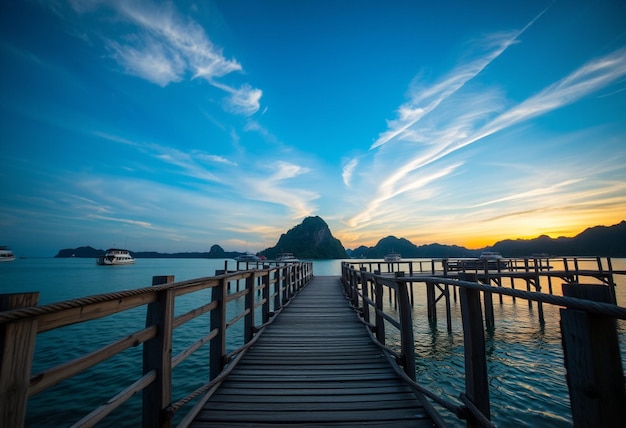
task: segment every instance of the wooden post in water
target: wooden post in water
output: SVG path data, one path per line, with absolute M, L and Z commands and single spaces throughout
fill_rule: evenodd
M 485 341 L 480 298 L 480 291 L 461 287 L 459 291 L 463 324 L 465 364 L 465 395 L 486 418 L 490 420 L 490 409 L 488 379 L 486 362 Z M 470 413 L 467 420 L 467 426 L 471 428 L 480 426 L 476 419 Z
M 27 406 L 29 383 L 37 333 L 37 320 L 24 320 L 5 323 L 0 326 L 0 426 L 7 427 L 24 427 Z M 0 311 L 5 311 L 38 305 L 39 292 L 32 293 L 8 294 L 0 295 Z
M 412 322 L 411 309 L 406 282 L 401 279 L 404 277 L 404 272 L 396 272 L 396 278 L 397 292 L 396 294 L 399 307 L 400 329 L 403 366 L 404 372 L 414 381 L 416 380 L 415 349 L 414 336 Z
M 444 285 L 445 291 L 445 298 L 446 312 L 447 330 L 450 334 L 452 331 L 452 325 L 451 312 L 450 295 L 449 286 L 450 285 L 446 284 Z
M 575 427 L 597 426 L 602 427 L 626 427 L 626 398 L 623 373 L 615 319 L 609 316 L 598 315 L 572 309 L 560 309 L 563 351 L 573 419 Z M 563 285 L 563 295 L 607 303 L 611 303 L 611 294 L 609 287 L 595 284 L 590 285 L 570 283 Z
M 169 427 L 171 423 L 169 419 L 165 417 L 164 409 L 171 404 L 172 366 L 172 345 L 174 302 L 174 294 L 171 288 L 166 288 L 158 292 L 157 301 L 148 304 L 146 318 L 146 327 L 157 325 L 157 335 L 143 344 L 143 375 L 153 370 L 156 372 L 156 379 L 143 390 L 142 397 L 143 402 L 142 427 Z M 158 286 L 174 282 L 174 276 L 153 276 L 151 285 Z
M 493 294 L 489 291 L 483 292 L 483 296 L 485 315 L 485 323 L 487 328 L 492 332 L 495 326 L 495 321 L 493 305 Z M 485 272 L 485 285 L 491 286 L 490 276 L 487 270 Z
M 428 318 L 429 323 L 436 323 L 437 319 L 436 303 L 435 292 L 435 287 L 434 283 L 430 281 L 426 281 L 427 306 L 427 310 Z

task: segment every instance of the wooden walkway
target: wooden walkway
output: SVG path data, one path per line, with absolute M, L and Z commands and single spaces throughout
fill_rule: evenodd
M 338 277 L 315 277 L 265 331 L 220 387 L 205 404 L 195 417 L 191 427 L 235 426 L 240 427 L 311 426 L 334 427 L 390 426 L 397 427 L 432 427 L 433 423 L 423 406 L 410 389 L 395 373 L 381 350 L 373 344 L 365 328 L 344 297 Z

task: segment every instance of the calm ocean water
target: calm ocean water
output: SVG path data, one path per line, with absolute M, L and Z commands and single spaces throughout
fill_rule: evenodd
M 529 309 L 527 302 L 505 297 L 502 306 L 494 297 L 495 329 L 486 335 L 493 421 L 500 426 L 572 426 L 560 338 L 558 308 L 544 304 L 545 324 L 539 324 L 536 305 Z M 17 260 L 11 263 L 0 264 L 0 293 L 40 291 L 40 305 L 84 296 L 150 286 L 153 275 L 175 275 L 176 281 L 214 275 L 216 269 L 224 269 L 224 260 L 190 259 L 138 259 L 134 266 L 100 267 L 91 259 L 64 259 L 42 258 Z M 113 396 L 141 375 L 141 348 L 132 348 L 100 365 L 31 398 L 28 409 L 27 427 L 55 427 L 68 426 Z M 453 333 L 447 333 L 443 304 L 438 305 L 439 322 L 435 325 L 427 323 L 426 300 L 423 288 L 416 285 L 414 289 L 415 303 L 413 312 L 417 358 L 417 377 L 419 382 L 455 401 L 463 388 L 463 342 L 459 302 L 452 302 Z M 38 335 L 33 373 L 79 356 L 141 328 L 145 321 L 145 308 Z M 208 380 L 208 345 L 174 369 L 174 399 L 180 399 Z M 135 396 L 106 419 L 100 426 L 139 426 L 141 417 L 141 396 Z M 208 332 L 208 317 L 202 316 L 175 331 L 174 355 L 201 337 L 199 331 Z M 200 292 L 177 300 L 175 313 L 180 314 L 198 305 L 198 299 L 209 299 L 209 292 Z M 340 275 L 340 261 L 314 261 L 314 275 Z M 617 276 L 618 305 L 626 303 L 626 278 Z M 622 321 L 618 325 L 623 365 L 626 360 L 626 325 Z M 241 343 L 241 327 L 236 325 L 228 339 L 228 348 L 233 349 Z M 613 269 L 626 270 L 626 259 L 613 259 Z M 453 426 L 465 426 L 453 417 L 444 417 Z M 554 283 L 555 294 L 560 291 L 559 281 Z M 175 422 L 186 412 L 182 409 Z M 238 309 L 236 304 L 231 310 L 234 314 Z

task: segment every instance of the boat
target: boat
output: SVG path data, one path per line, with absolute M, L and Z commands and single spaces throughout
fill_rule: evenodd
M 502 255 L 498 252 L 492 251 L 483 251 L 478 259 L 483 260 L 497 260 L 502 259 Z
M 105 255 L 101 256 L 96 259 L 96 263 L 99 265 L 124 265 L 131 264 L 135 263 L 135 259 L 130 254 L 128 250 L 122 249 L 110 248 L 112 249 L 107 249 Z
M 475 267 L 485 269 L 494 270 L 507 268 L 509 264 L 508 261 L 503 260 L 503 256 L 499 252 L 491 251 L 483 251 L 480 256 Z
M 7 247 L 5 246 L 1 246 L 0 249 L 0 262 L 8 262 L 13 261 L 15 260 L 15 256 L 11 250 Z
M 256 262 L 261 260 L 262 259 L 257 256 L 252 254 L 244 254 L 235 258 L 236 261 L 241 262 Z
M 276 261 L 280 262 L 289 263 L 298 263 L 301 261 L 295 257 L 292 253 L 281 253 L 277 256 Z
M 387 262 L 400 262 L 401 260 L 401 255 L 398 253 L 392 252 L 386 255 L 385 254 L 384 261 Z

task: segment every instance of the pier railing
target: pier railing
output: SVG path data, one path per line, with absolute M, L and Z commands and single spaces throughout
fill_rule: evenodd
M 73 426 L 93 426 L 137 393 L 143 392 L 142 425 L 146 427 L 169 427 L 173 415 L 179 408 L 220 383 L 236 360 L 256 339 L 275 314 L 281 311 L 294 295 L 313 278 L 312 262 L 278 265 L 259 269 L 225 273 L 220 275 L 175 283 L 173 277 L 153 277 L 153 287 L 97 295 L 53 304 L 37 306 L 38 293 L 0 295 L 0 427 L 19 427 L 24 425 L 27 405 L 29 398 L 121 353 L 128 348 L 143 345 L 143 375 L 106 402 L 78 421 Z M 146 327 L 76 358 L 34 374 L 31 370 L 37 335 L 49 331 L 131 310 L 142 306 L 146 308 Z M 181 363 L 205 344 L 210 346 L 209 373 L 205 373 L 208 382 L 187 396 L 173 402 L 172 371 Z M 194 318 L 210 313 L 210 324 L 202 336 L 176 355 L 172 355 L 172 346 L 175 330 Z M 174 317 L 175 303 L 181 296 L 209 289 L 212 297 L 208 300 L 198 299 L 195 308 Z M 241 319 L 244 323 L 242 347 L 227 353 L 227 330 Z M 241 299 L 245 301 L 240 312 L 227 319 L 229 303 Z
M 563 263 L 564 269 L 558 272 L 542 261 L 530 264 L 528 259 L 519 261 L 507 260 L 507 269 L 493 265 L 482 268 L 475 265 L 463 267 L 455 272 L 445 268 L 449 260 L 405 262 L 411 273 L 407 276 L 396 261 L 392 267 L 379 262 L 342 262 L 342 281 L 346 296 L 367 326 L 373 338 L 397 364 L 398 371 L 418 394 L 427 397 L 459 418 L 467 420 L 467 426 L 492 426 L 490 412 L 489 389 L 485 345 L 485 327 L 493 326 L 493 294 L 527 300 L 531 304 L 550 304 L 560 307 L 562 339 L 567 380 L 573 417 L 576 426 L 626 426 L 626 394 L 615 319 L 626 320 L 626 308 L 615 305 L 613 274 L 626 275 L 626 271 L 612 271 L 610 259 L 564 258 Z M 459 292 L 461 309 L 465 359 L 465 390 L 458 393 L 460 402 L 453 402 L 423 387 L 416 379 L 412 310 L 413 284 L 422 284 L 427 294 L 429 322 L 436 320 L 436 304 L 441 298 L 445 299 L 448 331 L 451 331 L 450 291 Z M 542 274 L 549 278 L 558 277 L 565 280 L 562 296 L 554 295 L 551 283 L 548 293 L 542 293 L 539 278 Z M 527 291 L 502 286 L 501 279 L 507 275 L 530 280 Z M 388 345 L 386 326 L 392 326 L 400 339 L 398 347 Z M 593 278 L 596 282 L 591 285 L 574 282 L 584 278 Z M 390 314 L 389 307 L 395 308 L 396 319 Z M 588 268 L 589 263 L 597 263 L 597 269 Z M 386 293 L 390 304 L 383 304 Z M 441 263 L 442 269 L 435 269 L 436 263 Z M 431 267 L 429 272 L 421 263 Z M 539 310 L 542 323 L 543 312 Z M 485 319 L 482 311 L 484 305 Z

